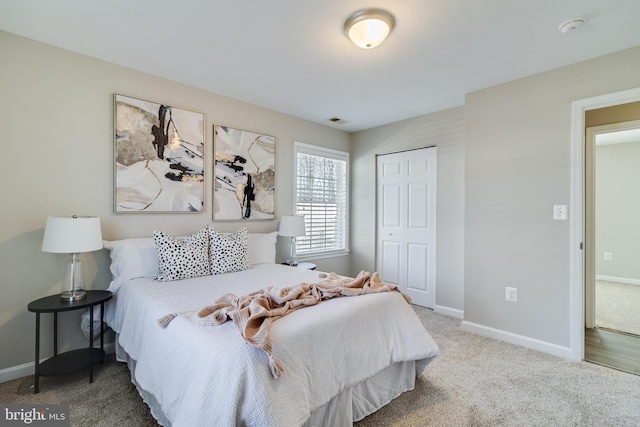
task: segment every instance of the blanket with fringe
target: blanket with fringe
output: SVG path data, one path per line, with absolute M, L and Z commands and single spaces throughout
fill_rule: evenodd
M 277 379 L 282 373 L 282 366 L 272 357 L 272 345 L 269 335 L 270 326 L 272 322 L 300 308 L 316 305 L 322 301 L 338 297 L 362 295 L 381 292 L 400 291 L 396 285 L 383 282 L 377 272 L 373 273 L 362 271 L 354 278 L 341 277 L 334 273 L 320 273 L 321 281 L 314 283 L 302 283 L 290 287 L 280 288 L 273 286 L 257 290 L 247 295 L 238 297 L 233 294 L 227 294 L 219 298 L 212 304 L 196 312 L 171 313 L 157 320 L 161 327 L 165 328 L 178 316 L 184 316 L 202 325 L 217 326 L 231 320 L 249 344 L 265 351 L 269 358 L 269 366 L 273 377 Z M 406 295 L 401 293 L 407 302 L 411 304 L 411 299 Z

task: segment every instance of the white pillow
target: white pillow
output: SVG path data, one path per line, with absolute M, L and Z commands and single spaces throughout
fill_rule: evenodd
M 154 231 L 154 240 L 156 244 L 158 254 L 159 272 L 155 280 L 163 282 L 199 277 L 211 274 L 211 268 L 209 262 L 209 227 L 207 226 L 198 232 L 185 238 L 176 238 L 158 230 Z
M 221 274 L 231 272 L 246 270 L 249 268 L 248 251 L 248 235 L 247 228 L 243 227 L 237 232 L 228 234 L 222 233 L 209 226 L 211 263 L 211 274 Z
M 118 285 L 128 280 L 143 277 L 155 277 L 159 274 L 157 249 L 153 238 L 132 238 L 123 240 L 107 241 L 103 241 L 104 248 L 108 249 L 110 252 L 111 263 L 110 268 L 114 282 Z
M 278 233 L 277 231 L 269 233 L 261 234 L 252 233 L 248 234 L 248 249 L 249 265 L 252 266 L 259 264 L 271 263 L 272 264 L 276 262 L 276 245 Z

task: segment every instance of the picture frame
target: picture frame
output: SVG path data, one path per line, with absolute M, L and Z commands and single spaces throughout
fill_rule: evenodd
M 204 114 L 162 103 L 144 100 L 114 93 L 114 213 L 203 213 L 205 209 L 205 137 Z
M 214 143 L 214 158 L 213 219 L 217 221 L 240 220 L 271 220 L 275 218 L 275 164 L 276 138 L 265 134 L 242 130 L 220 125 L 213 125 Z

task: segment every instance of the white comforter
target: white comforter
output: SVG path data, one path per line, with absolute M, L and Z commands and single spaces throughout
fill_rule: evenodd
M 245 425 L 268 426 L 301 426 L 313 411 L 327 403 L 342 390 L 375 374 L 395 362 L 417 360 L 416 370 L 422 371 L 430 359 L 438 354 L 438 348 L 411 308 L 397 292 L 338 298 L 296 311 L 273 323 L 271 330 L 274 357 L 282 364 L 283 372 L 279 380 L 272 377 L 265 352 L 247 344 L 231 322 L 218 326 L 200 326 L 180 315 L 164 330 L 156 321 L 168 313 L 198 310 L 225 293 L 240 295 L 268 286 L 287 286 L 321 280 L 316 272 L 267 263 L 247 271 L 173 282 L 155 282 L 150 279 L 133 279 L 120 287 L 106 313 L 106 321 L 119 335 L 119 344 L 136 363 L 133 373 L 139 388 L 153 395 L 163 414 L 153 414 L 160 419 L 165 419 L 175 426 L 224 426 Z

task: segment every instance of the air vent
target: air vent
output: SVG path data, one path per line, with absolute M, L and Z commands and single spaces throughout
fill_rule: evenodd
M 346 123 L 346 120 L 344 120 L 338 117 L 331 117 L 327 120 L 333 123 L 339 124 L 343 124 Z

